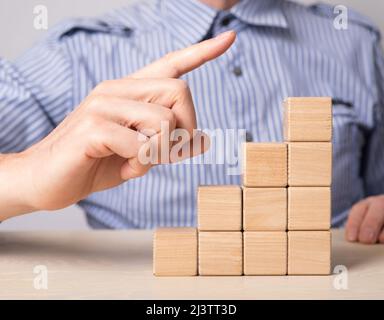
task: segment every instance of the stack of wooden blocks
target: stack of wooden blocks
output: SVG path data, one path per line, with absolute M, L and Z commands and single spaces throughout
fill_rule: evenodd
M 289 98 L 284 101 L 284 131 L 285 143 L 245 143 L 243 150 L 243 187 L 235 186 L 200 186 L 198 192 L 198 228 L 165 228 L 156 230 L 154 238 L 154 274 L 158 276 L 233 275 L 325 275 L 330 273 L 331 241 L 330 225 L 331 215 L 332 140 L 332 102 L 330 98 Z

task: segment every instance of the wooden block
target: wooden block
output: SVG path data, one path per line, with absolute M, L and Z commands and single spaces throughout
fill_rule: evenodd
M 287 232 L 244 232 L 244 275 L 287 275 Z
M 288 275 L 326 275 L 330 274 L 331 260 L 331 235 L 330 231 L 288 231 Z
M 283 143 L 245 143 L 243 149 L 243 185 L 247 187 L 285 187 L 287 184 L 287 146 Z
M 332 140 L 332 99 L 329 97 L 296 97 L 292 98 L 287 98 L 284 102 L 284 135 L 285 141 L 321 141 L 328 142 Z
M 288 230 L 329 230 L 331 226 L 331 187 L 288 187 Z
M 199 232 L 199 275 L 242 275 L 243 248 L 242 247 L 242 232 Z
M 198 189 L 198 226 L 199 230 L 208 231 L 240 231 L 242 227 L 242 189 L 238 186 L 200 186 Z
M 154 269 L 153 271 L 156 276 L 193 276 L 197 275 L 197 230 L 194 228 L 162 228 L 157 230 L 154 235 L 154 248 L 153 265 Z
M 243 227 L 245 231 L 277 231 L 275 230 L 285 231 L 287 227 L 287 188 L 249 188 L 243 187 Z
M 289 186 L 330 186 L 332 178 L 332 144 L 328 142 L 294 142 L 288 144 L 288 182 Z

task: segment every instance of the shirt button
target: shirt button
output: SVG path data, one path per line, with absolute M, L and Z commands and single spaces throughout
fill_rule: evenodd
M 253 141 L 253 137 L 251 133 L 247 131 L 246 134 L 246 142 L 252 142 Z
M 238 77 L 242 76 L 242 71 L 241 67 L 237 66 L 238 67 L 234 67 L 233 70 L 234 75 Z
M 228 26 L 230 24 L 231 20 L 232 19 L 228 16 L 224 18 L 223 18 L 221 22 L 221 25 L 224 27 Z

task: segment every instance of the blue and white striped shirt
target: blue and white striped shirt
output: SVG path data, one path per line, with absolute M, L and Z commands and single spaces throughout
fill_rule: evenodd
M 248 139 L 255 141 L 282 141 L 282 100 L 288 96 L 332 96 L 334 100 L 334 164 L 332 205 L 334 226 L 340 225 L 345 221 L 349 208 L 358 200 L 370 195 L 384 193 L 384 62 L 378 30 L 365 18 L 353 12 L 349 12 L 348 30 L 336 30 L 333 25 L 334 14 L 331 7 L 321 5 L 307 7 L 287 1 L 273 0 L 243 0 L 228 11 L 217 11 L 195 0 L 161 0 L 117 10 L 100 18 L 70 20 L 52 30 L 49 36 L 12 64 L 0 58 L 0 153 L 20 152 L 44 137 L 74 109 L 99 82 L 128 75 L 169 52 L 192 44 L 230 29 L 237 30 L 238 40 L 224 55 L 185 76 L 194 97 L 199 128 L 246 129 Z M 78 204 L 86 211 L 90 226 L 106 228 L 148 228 L 156 226 L 173 226 L 196 225 L 195 196 L 199 184 L 240 184 L 240 176 L 227 174 L 227 165 L 181 164 L 156 166 L 145 177 L 129 181 L 114 189 L 93 194 Z

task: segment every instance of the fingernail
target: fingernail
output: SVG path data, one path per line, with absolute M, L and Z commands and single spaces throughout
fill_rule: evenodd
M 215 37 L 215 40 L 221 40 L 228 37 L 230 34 L 234 34 L 235 32 L 231 30 L 229 31 L 227 31 L 220 34 Z
M 372 229 L 368 228 L 362 231 L 362 237 L 365 241 L 370 242 L 371 242 L 375 241 L 376 235 L 375 231 Z
M 353 228 L 351 228 L 347 233 L 347 240 L 353 242 L 357 240 L 357 229 Z

